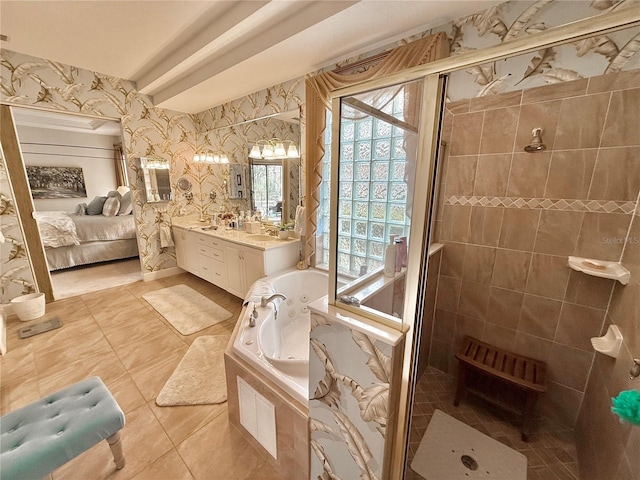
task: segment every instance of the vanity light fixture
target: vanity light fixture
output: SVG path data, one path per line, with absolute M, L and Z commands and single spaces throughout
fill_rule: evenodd
M 169 161 L 164 159 L 145 157 L 140 157 L 140 161 L 142 169 L 169 169 Z
M 258 159 L 273 160 L 291 158 L 300 158 L 298 148 L 295 142 L 288 140 L 282 140 L 277 138 L 273 138 L 269 140 L 259 140 L 255 142 L 249 154 L 249 158 Z
M 194 162 L 201 163 L 217 163 L 228 164 L 229 162 L 228 156 L 224 152 L 218 151 L 214 152 L 208 151 L 203 152 L 195 154 L 193 158 Z

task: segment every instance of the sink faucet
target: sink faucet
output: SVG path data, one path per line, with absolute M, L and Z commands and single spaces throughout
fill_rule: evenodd
M 276 298 L 280 298 L 281 300 L 285 300 L 288 298 L 284 295 L 279 293 L 275 293 L 269 297 L 262 296 L 261 299 L 261 307 L 266 307 L 269 302 L 273 302 Z

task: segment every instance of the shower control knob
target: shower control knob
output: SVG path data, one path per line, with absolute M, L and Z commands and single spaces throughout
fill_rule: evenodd
M 634 363 L 630 370 L 630 379 L 632 380 L 640 376 L 640 359 L 633 359 L 633 363 Z

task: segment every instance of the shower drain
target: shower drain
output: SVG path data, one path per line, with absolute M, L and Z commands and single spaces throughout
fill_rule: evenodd
M 472 457 L 467 455 L 462 455 L 460 459 L 462 464 L 467 468 L 470 470 L 474 471 L 478 469 L 478 464 L 476 460 Z

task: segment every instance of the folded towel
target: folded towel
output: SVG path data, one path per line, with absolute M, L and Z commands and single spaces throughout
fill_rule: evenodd
M 165 223 L 161 223 L 159 226 L 159 230 L 160 244 L 162 248 L 174 246 L 174 243 L 171 232 L 171 229 L 169 225 Z
M 264 279 L 259 279 L 253 283 L 250 287 L 243 303 L 243 307 L 244 306 L 251 302 L 257 303 L 259 306 L 260 301 L 263 296 L 269 296 L 277 292 L 272 282 L 267 279 L 263 278 Z
M 305 235 L 306 211 L 305 207 L 299 205 L 296 207 L 295 220 L 295 224 L 294 231 L 297 235 L 301 236 Z

